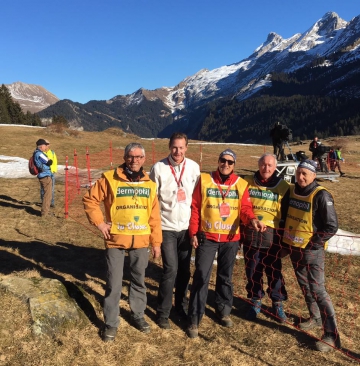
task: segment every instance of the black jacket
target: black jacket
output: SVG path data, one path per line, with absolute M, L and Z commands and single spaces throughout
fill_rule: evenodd
M 325 242 L 335 235 L 338 229 L 338 220 L 334 205 L 334 201 L 332 196 L 327 190 L 319 190 L 313 198 L 312 211 L 313 209 L 313 234 L 306 248 L 307 249 L 318 249 L 319 247 L 323 247 Z M 295 182 L 295 193 L 300 196 L 307 196 L 316 189 L 320 185 L 315 181 L 303 189 Z M 288 203 L 289 197 L 285 197 L 287 201 L 283 200 L 284 207 L 288 208 Z

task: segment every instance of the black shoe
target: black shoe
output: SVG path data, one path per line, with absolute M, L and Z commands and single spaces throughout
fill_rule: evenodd
M 163 317 L 159 317 L 158 319 L 157 317 L 156 324 L 162 329 L 170 329 L 170 324 L 168 319 Z
M 189 338 L 197 338 L 198 336 L 198 326 L 194 324 L 190 324 L 187 329 L 186 332 Z
M 224 327 L 230 328 L 233 327 L 233 323 L 229 315 L 224 316 L 220 317 L 219 318 L 220 324 Z
M 144 318 L 133 318 L 132 320 L 134 324 L 135 328 L 144 333 L 150 333 L 150 325 L 146 322 Z
M 117 328 L 113 327 L 105 327 L 102 334 L 102 338 L 104 342 L 112 342 L 116 339 L 115 338 L 117 332 Z
M 341 347 L 339 334 L 335 333 L 326 333 L 322 336 L 321 341 L 316 342 L 315 346 L 318 351 L 323 352 L 327 352 L 331 351 L 335 348 L 339 348 Z
M 303 330 L 310 330 L 316 328 L 321 328 L 322 326 L 322 319 L 320 318 L 309 318 L 308 320 L 301 322 L 298 325 L 299 328 Z
M 345 175 L 345 173 L 341 172 L 340 175 L 341 177 Z

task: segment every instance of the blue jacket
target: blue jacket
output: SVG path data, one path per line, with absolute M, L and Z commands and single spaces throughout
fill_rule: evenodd
M 45 153 L 38 149 L 37 148 L 34 152 L 34 159 L 35 165 L 39 168 L 40 172 L 37 176 L 39 179 L 44 177 L 49 176 L 51 177 L 52 175 L 50 167 L 45 164 L 49 161 L 47 160 L 49 160 Z

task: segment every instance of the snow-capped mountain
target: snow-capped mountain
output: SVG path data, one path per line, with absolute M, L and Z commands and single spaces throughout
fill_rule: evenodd
M 20 104 L 21 107 L 24 112 L 29 111 L 33 113 L 38 112 L 46 108 L 60 100 L 55 95 L 51 93 L 41 86 L 19 82 L 15 82 L 6 86 L 10 92 L 13 99 Z
M 186 124 L 198 125 L 202 123 L 201 116 L 196 115 L 196 121 L 191 121 L 187 118 L 195 111 L 213 101 L 228 100 L 244 101 L 264 93 L 272 87 L 273 83 L 272 79 L 275 73 L 291 73 L 302 69 L 309 73 L 316 67 L 333 73 L 330 79 L 319 93 L 322 96 L 358 98 L 360 94 L 360 85 L 356 81 L 360 74 L 360 68 L 357 64 L 360 60 L 360 15 L 347 22 L 333 12 L 328 12 L 303 33 L 298 33 L 287 39 L 273 32 L 269 33 L 265 41 L 247 58 L 239 62 L 212 70 L 202 69 L 195 74 L 186 78 L 174 87 L 164 87 L 153 90 L 140 89 L 129 95 L 119 95 L 107 101 L 91 101 L 85 104 L 75 103 L 68 100 L 61 101 L 40 112 L 40 117 L 50 117 L 54 114 L 62 114 L 75 126 L 91 130 L 101 130 L 115 125 L 144 137 L 157 136 L 168 126 L 176 122 L 176 128 L 180 129 Z M 196 131 L 187 131 L 195 139 Z M 343 70 L 335 74 L 334 69 Z
M 196 74 L 185 79 L 178 85 L 173 88 L 163 88 L 166 97 L 163 101 L 173 112 L 179 110 L 204 103 L 217 98 L 234 95 L 239 99 L 244 100 L 260 89 L 271 84 L 271 78 L 269 74 L 276 72 L 288 73 L 304 67 L 316 58 L 331 56 L 334 53 L 348 48 L 343 58 L 337 61 L 338 64 L 348 61 L 349 57 L 354 58 L 360 58 L 359 42 L 360 38 L 360 16 L 355 17 L 350 23 L 342 19 L 335 12 L 328 12 L 309 29 L 302 34 L 298 33 L 288 39 L 284 39 L 272 31 L 264 43 L 257 48 L 251 56 L 237 63 L 212 70 L 201 70 Z

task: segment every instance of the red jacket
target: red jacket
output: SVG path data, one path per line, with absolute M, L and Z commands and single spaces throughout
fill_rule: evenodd
M 191 214 L 189 226 L 189 234 L 191 238 L 196 235 L 200 228 L 200 219 L 202 198 L 201 191 L 201 177 L 197 184 L 193 193 L 192 199 L 191 210 Z M 246 188 L 242 197 L 240 205 L 241 205 L 240 212 L 240 219 L 245 225 L 249 224 L 251 219 L 257 219 L 253 212 L 252 204 L 250 200 L 248 189 Z M 234 235 L 207 233 L 206 231 L 205 235 L 207 239 L 218 242 L 227 242 L 238 241 L 240 238 L 240 232 L 234 236 Z M 230 185 L 234 183 L 238 178 L 237 174 L 232 173 L 224 183 L 221 180 L 219 173 L 219 171 L 212 172 L 213 178 L 216 183 Z

